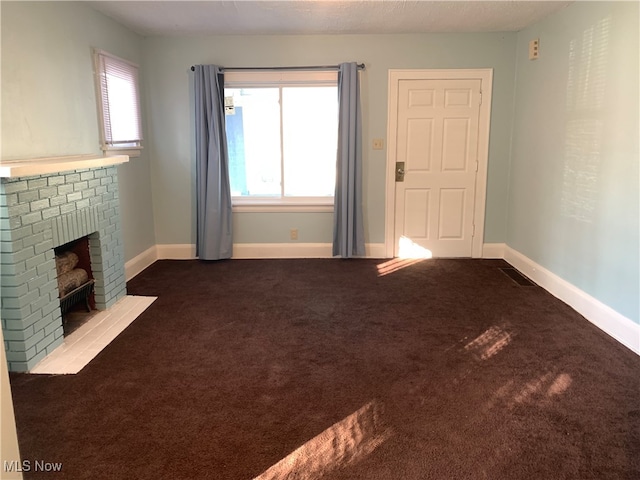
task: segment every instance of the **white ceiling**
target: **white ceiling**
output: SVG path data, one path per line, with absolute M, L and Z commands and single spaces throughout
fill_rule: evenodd
M 194 1 L 89 1 L 89 5 L 143 36 L 237 34 L 378 34 L 403 33 L 518 31 L 567 6 L 572 1 L 471 1 L 347 0 L 232 1 L 224 0 Z

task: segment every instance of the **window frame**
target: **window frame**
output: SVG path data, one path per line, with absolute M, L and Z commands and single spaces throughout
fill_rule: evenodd
M 337 88 L 338 84 L 338 70 L 246 70 L 224 71 L 224 89 L 255 88 L 314 87 L 333 86 Z M 232 196 L 232 208 L 234 212 L 333 212 L 335 193 L 330 196 L 317 197 L 311 196 Z
M 143 138 L 143 134 L 141 110 L 141 100 L 139 84 L 139 65 L 100 49 L 92 48 L 96 96 L 97 110 L 99 122 L 100 147 L 105 155 L 110 153 L 132 157 L 139 157 L 143 148 L 142 142 Z M 104 84 L 103 80 L 105 73 L 103 66 L 103 59 L 105 57 L 120 64 L 121 67 L 128 67 L 134 78 L 133 84 L 135 93 L 135 106 L 137 110 L 137 115 L 139 138 L 127 144 L 118 145 L 107 141 L 108 136 L 107 131 L 104 105 L 106 100 L 103 95 L 104 91 Z

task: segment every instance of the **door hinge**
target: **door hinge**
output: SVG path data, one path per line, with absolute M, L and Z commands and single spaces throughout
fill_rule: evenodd
M 479 105 L 482 105 L 482 90 L 481 92 L 480 90 L 479 95 L 480 100 Z
M 472 224 L 471 235 L 471 237 L 474 237 L 475 235 L 475 224 Z

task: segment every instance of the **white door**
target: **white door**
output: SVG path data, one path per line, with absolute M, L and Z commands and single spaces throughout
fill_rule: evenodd
M 477 201 L 477 185 L 479 165 L 480 125 L 482 94 L 482 78 L 399 79 L 396 86 L 397 100 L 394 142 L 389 143 L 390 152 L 389 159 L 393 164 L 394 173 L 400 174 L 395 183 L 393 237 L 393 254 L 400 257 L 417 256 L 452 257 L 474 257 L 474 241 Z M 484 212 L 484 184 L 482 190 L 481 218 Z

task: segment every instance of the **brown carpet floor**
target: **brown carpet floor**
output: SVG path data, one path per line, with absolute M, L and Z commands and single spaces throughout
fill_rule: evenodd
M 383 260 L 238 260 L 209 263 L 194 261 L 159 261 L 128 283 L 129 294 L 159 296 L 157 301 L 79 374 L 67 376 L 10 375 L 22 458 L 63 463 L 62 473 L 25 473 L 27 479 L 273 479 L 640 479 L 640 359 L 538 286 L 520 286 L 499 269 L 509 265 L 499 260 L 432 260 L 378 269 Z

